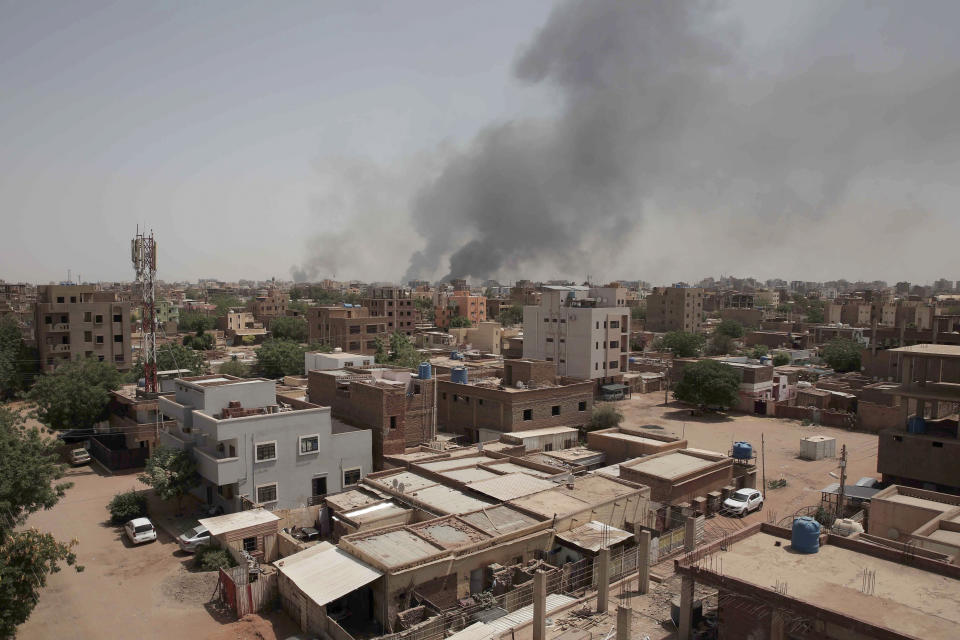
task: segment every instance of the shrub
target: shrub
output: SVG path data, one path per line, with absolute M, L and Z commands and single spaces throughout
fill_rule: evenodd
M 136 491 L 131 490 L 127 492 L 116 494 L 109 503 L 107 507 L 111 515 L 111 522 L 114 524 L 123 524 L 132 519 L 140 517 L 145 517 L 147 514 L 147 500 L 145 495 Z
M 204 545 L 197 548 L 194 560 L 194 567 L 202 571 L 214 571 L 222 568 L 226 569 L 237 565 L 227 550 L 211 545 Z
M 616 427 L 620 424 L 623 419 L 623 415 L 617 408 L 612 405 L 605 404 L 594 407 L 590 422 L 587 427 L 587 431 L 591 431 Z

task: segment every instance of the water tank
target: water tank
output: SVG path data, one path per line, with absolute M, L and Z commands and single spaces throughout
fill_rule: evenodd
M 419 379 L 423 380 L 427 380 L 431 379 L 432 370 L 430 362 L 420 362 L 418 369 L 418 375 Z
M 924 434 L 926 430 L 925 419 L 921 416 L 915 416 L 910 417 L 908 421 L 907 430 L 909 433 L 920 434 Z
M 458 366 L 451 369 L 451 382 L 461 384 L 467 384 L 468 380 L 467 367 Z
M 634 363 L 638 361 L 639 360 L 635 357 L 629 357 L 628 360 L 629 363 Z
M 819 537 L 821 528 L 819 523 L 814 518 L 807 516 L 801 516 L 794 519 L 792 528 L 791 545 L 794 550 L 801 553 L 817 553 L 819 549 Z
M 735 442 L 733 446 L 733 459 L 746 460 L 752 458 L 752 445 L 747 442 Z
M 343 304 L 344 308 L 351 308 L 354 306 L 350 303 L 345 303 Z

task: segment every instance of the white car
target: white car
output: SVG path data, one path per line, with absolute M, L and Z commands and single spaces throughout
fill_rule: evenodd
M 744 516 L 755 510 L 761 510 L 763 506 L 763 495 L 756 489 L 746 488 L 742 488 L 731 494 L 723 503 L 723 509 L 729 515 Z
M 181 550 L 188 552 L 195 552 L 199 546 L 206 544 L 210 542 L 210 534 L 206 527 L 199 525 L 177 537 L 177 542 Z
M 146 518 L 136 518 L 127 522 L 124 526 L 125 533 L 133 544 L 139 544 L 154 541 L 158 538 L 154 526 L 150 520 Z
M 88 450 L 81 448 L 70 451 L 70 462 L 72 466 L 77 466 L 90 463 L 91 459 Z

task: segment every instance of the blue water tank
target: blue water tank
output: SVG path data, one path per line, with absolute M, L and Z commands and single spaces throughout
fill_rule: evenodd
M 629 363 L 634 363 L 638 361 L 636 357 L 629 357 L 628 360 Z
M 921 416 L 915 416 L 910 417 L 908 421 L 907 430 L 909 433 L 918 434 L 924 434 L 926 430 L 925 419 Z
M 345 303 L 343 304 L 344 308 L 351 308 L 354 306 L 350 303 Z
M 420 362 L 418 369 L 418 375 L 419 379 L 423 380 L 427 380 L 431 379 L 432 371 L 431 364 L 428 362 Z
M 458 366 L 451 369 L 451 382 L 461 384 L 468 384 L 468 375 L 466 367 Z
M 733 446 L 733 458 L 740 460 L 752 459 L 752 446 L 749 442 L 740 442 L 735 442 Z
M 807 516 L 801 516 L 794 519 L 792 528 L 791 545 L 794 550 L 801 553 L 817 553 L 819 549 L 819 538 L 821 527 L 819 523 L 814 518 Z

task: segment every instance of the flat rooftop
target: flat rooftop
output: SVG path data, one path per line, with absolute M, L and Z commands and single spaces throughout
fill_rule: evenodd
M 472 468 L 458 469 L 442 472 L 440 475 L 451 480 L 464 483 L 470 483 L 499 477 L 499 475 L 491 471 L 477 467 L 470 467 Z
M 914 345 L 891 349 L 887 350 L 892 353 L 901 353 L 916 356 L 943 357 L 953 357 L 960 358 L 960 345 L 934 344 L 917 344 Z
M 960 618 L 960 580 L 880 558 L 870 554 L 829 544 L 821 545 L 819 552 L 814 554 L 795 553 L 785 539 L 762 531 L 757 532 L 733 543 L 727 543 L 727 551 L 716 550 L 714 557 L 722 560 L 722 577 L 741 580 L 753 586 L 772 591 L 775 582 L 786 583 L 788 597 L 803 601 L 846 618 L 854 618 L 914 637 L 935 640 L 955 639 Z M 861 590 L 864 570 L 875 572 L 874 592 L 868 595 Z
M 419 463 L 416 465 L 425 470 L 436 472 L 441 472 L 453 469 L 469 467 L 474 466 L 478 463 L 487 461 L 492 459 L 483 456 L 476 456 L 472 457 L 454 458 L 443 459 L 430 462 Z
M 435 485 L 413 492 L 405 492 L 410 496 L 422 502 L 434 511 L 444 514 L 458 514 L 481 509 L 493 505 L 491 501 L 476 498 L 456 489 L 440 485 Z
M 340 511 L 347 511 L 361 508 L 382 500 L 386 497 L 368 488 L 355 488 L 340 493 L 328 495 L 325 499 L 328 505 L 335 510 Z
M 475 512 L 460 515 L 459 518 L 483 530 L 488 531 L 496 535 L 502 535 L 537 524 L 539 521 L 506 505 L 498 505 Z
M 631 469 L 648 475 L 671 480 L 706 469 L 715 464 L 718 460 L 709 460 L 683 453 L 682 450 L 651 458 L 642 458 L 635 462 L 629 463 L 622 463 L 621 467 L 627 466 Z
M 558 468 L 554 474 L 543 470 L 527 467 L 508 461 L 496 461 L 485 464 L 486 467 L 490 468 L 502 473 L 523 473 L 537 477 L 544 478 L 566 472 L 564 469 Z
M 897 493 L 892 495 L 884 496 L 881 499 L 886 501 L 918 507 L 943 512 L 945 513 L 956 509 L 957 505 L 906 495 Z
M 378 482 L 386 486 L 397 487 L 402 484 L 404 493 L 408 493 L 429 487 L 437 485 L 438 482 L 424 476 L 408 471 L 402 471 L 400 472 L 383 477 L 373 478 L 367 480 Z
M 491 535 L 476 528 L 472 525 L 461 521 L 453 516 L 441 519 L 430 521 L 415 525 L 411 525 L 409 529 L 433 543 L 445 549 L 452 549 L 489 540 Z
M 444 552 L 443 548 L 427 541 L 404 528 L 369 535 L 349 540 L 351 544 L 382 566 L 389 567 L 402 565 L 419 561 Z
M 524 439 L 528 438 L 545 436 L 575 434 L 579 432 L 576 428 L 559 426 L 557 427 L 552 427 L 537 429 L 509 432 L 504 434 L 513 438 Z
M 476 481 L 467 485 L 470 489 L 488 496 L 500 501 L 506 501 L 523 496 L 545 491 L 557 487 L 554 482 L 522 473 L 512 473 L 488 479 Z
M 647 445 L 654 446 L 661 446 L 675 445 L 675 442 L 664 441 L 626 433 L 618 432 L 597 434 L 597 437 L 615 439 Z
M 568 488 L 566 484 L 561 484 L 552 489 L 521 497 L 510 501 L 514 505 L 545 517 L 556 515 L 561 517 L 582 511 L 626 495 L 637 493 L 639 489 L 628 486 L 615 480 L 594 474 L 574 478 L 573 489 Z

